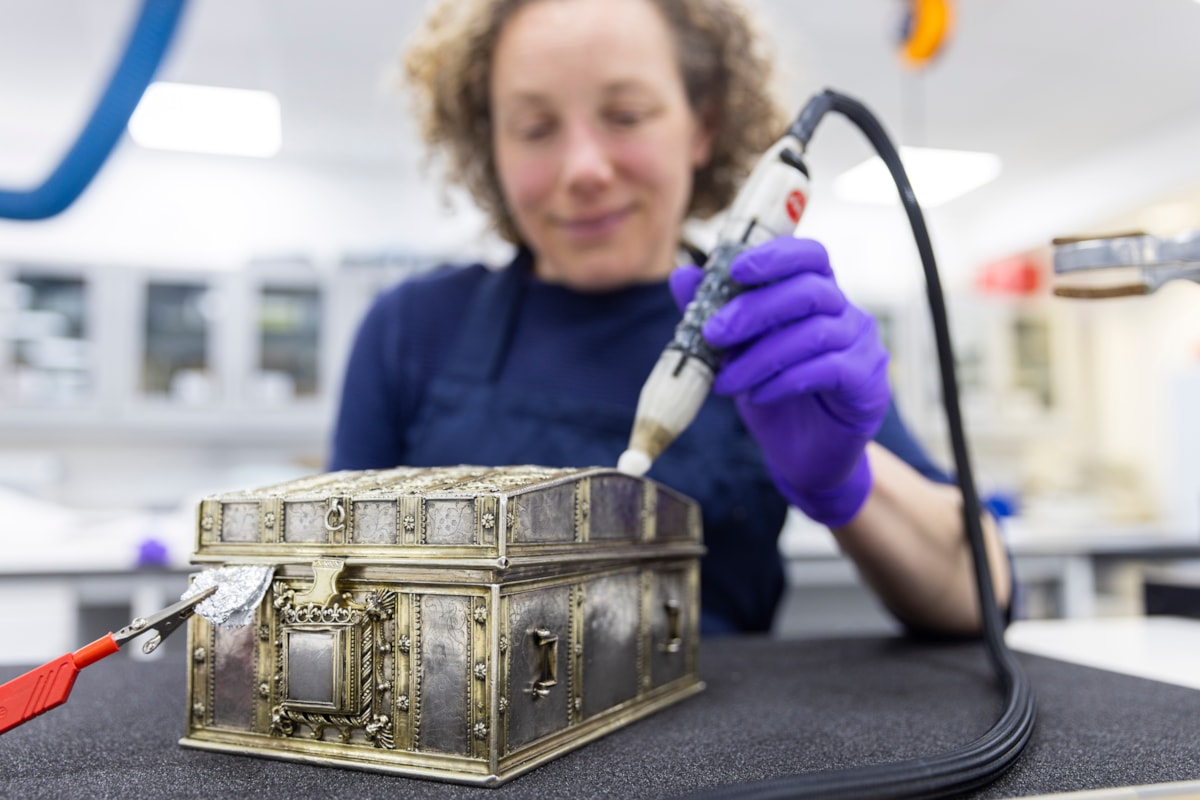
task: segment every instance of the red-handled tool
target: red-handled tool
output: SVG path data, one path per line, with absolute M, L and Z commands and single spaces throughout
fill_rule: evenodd
M 142 649 L 147 654 L 154 651 L 166 637 L 183 624 L 193 613 L 196 606 L 216 592 L 218 587 L 213 586 L 189 598 L 180 601 L 153 615 L 133 620 L 130 625 L 32 670 L 0 686 L 0 735 L 5 732 L 63 703 L 67 700 L 80 670 L 118 651 L 124 643 L 150 630 L 155 630 L 155 636 L 144 643 Z

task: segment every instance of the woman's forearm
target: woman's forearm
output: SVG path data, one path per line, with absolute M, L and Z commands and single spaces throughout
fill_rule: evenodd
M 958 488 L 930 481 L 883 447 L 871 442 L 867 448 L 874 484 L 864 506 L 848 524 L 833 531 L 840 547 L 856 564 L 865 581 L 874 589 L 891 612 L 909 625 L 951 633 L 968 633 L 980 630 L 981 622 L 977 590 L 970 549 L 963 530 L 961 493 Z M 997 603 L 1007 609 L 1011 591 L 1008 558 L 993 518 L 984 514 L 983 529 Z

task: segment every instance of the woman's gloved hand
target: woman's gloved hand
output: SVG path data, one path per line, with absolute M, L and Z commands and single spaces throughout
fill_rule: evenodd
M 814 520 L 831 527 L 842 526 L 857 514 L 871 489 L 872 477 L 864 449 L 877 431 L 889 407 L 888 354 L 882 344 L 873 317 L 848 302 L 835 281 L 824 246 L 813 240 L 781 237 L 739 254 L 731 264 L 731 277 L 749 288 L 713 315 L 702 330 L 707 341 L 726 351 L 712 391 L 733 397 L 745 424 L 763 450 L 766 465 L 785 498 Z M 681 308 L 691 299 L 704 273 L 698 266 L 678 268 L 669 278 L 672 291 Z

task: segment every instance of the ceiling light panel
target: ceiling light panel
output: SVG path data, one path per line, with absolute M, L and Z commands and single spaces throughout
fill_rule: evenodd
M 900 147 L 900 156 L 918 201 L 924 208 L 931 208 L 948 202 L 992 181 L 1001 173 L 1001 161 L 998 155 L 989 153 L 929 148 Z M 883 162 L 877 155 L 839 175 L 832 184 L 835 197 L 846 202 L 885 205 L 898 204 L 898 193 L 894 181 Z
M 129 134 L 138 145 L 149 148 L 199 153 L 268 158 L 277 154 L 281 148 L 282 132 L 280 103 L 274 95 L 264 91 L 184 84 L 157 82 L 147 88 L 128 125 Z

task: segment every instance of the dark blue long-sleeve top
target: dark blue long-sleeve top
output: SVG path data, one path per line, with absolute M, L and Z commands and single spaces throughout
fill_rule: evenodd
M 330 464 L 331 469 L 385 468 L 400 465 L 537 463 L 548 466 L 612 465 L 626 445 L 640 389 L 681 315 L 665 282 L 585 294 L 534 279 L 524 253 L 502 273 L 478 265 L 445 268 L 410 279 L 379 296 L 363 319 L 347 367 Z M 768 630 L 785 583 L 776 541 L 787 507 L 770 480 L 730 398 L 711 396 L 692 427 L 660 457 L 649 475 L 701 502 L 708 553 L 702 563 L 702 605 L 709 630 Z M 875 439 L 927 477 L 941 482 L 949 480 L 912 437 L 892 407 Z M 449 366 L 477 358 L 482 349 L 494 353 L 472 378 Z

